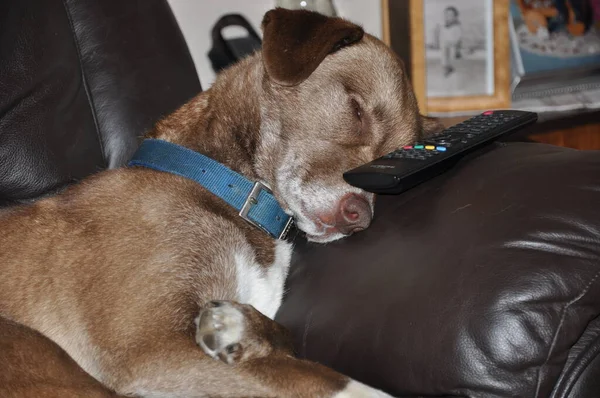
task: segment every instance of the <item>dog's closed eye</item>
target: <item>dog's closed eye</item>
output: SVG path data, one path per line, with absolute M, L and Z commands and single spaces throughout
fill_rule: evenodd
M 351 108 L 354 117 L 356 121 L 357 129 L 357 135 L 361 137 L 364 132 L 365 126 L 365 116 L 364 110 L 359 101 L 355 98 L 351 98 Z
M 362 109 L 360 105 L 356 99 L 351 99 L 351 102 L 352 108 L 356 117 L 360 120 L 362 120 Z

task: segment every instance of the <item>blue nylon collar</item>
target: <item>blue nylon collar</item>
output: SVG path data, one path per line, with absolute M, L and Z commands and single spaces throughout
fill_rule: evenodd
M 153 139 L 145 139 L 139 147 L 127 166 L 139 166 L 173 174 L 193 180 L 215 195 L 222 199 L 235 209 L 242 218 L 276 238 L 284 240 L 292 224 L 292 217 L 285 213 L 269 189 L 260 182 L 253 182 L 216 161 L 190 149 L 163 140 Z

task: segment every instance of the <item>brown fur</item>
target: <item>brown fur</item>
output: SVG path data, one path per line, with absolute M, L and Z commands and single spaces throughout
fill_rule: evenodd
M 276 259 L 275 241 L 240 218 L 237 213 L 194 182 L 173 175 L 140 168 L 123 168 L 96 174 L 59 195 L 0 213 L 3 234 L 0 239 L 0 314 L 44 334 L 66 351 L 80 366 L 106 386 L 122 394 L 218 397 L 269 396 L 304 397 L 331 396 L 348 384 L 348 378 L 322 366 L 293 358 L 282 329 L 253 309 L 237 308 L 236 254 L 250 250 L 253 260 L 267 271 Z M 222 73 L 212 88 L 202 93 L 160 122 L 148 136 L 170 141 L 203 153 L 254 180 L 266 181 L 284 208 L 295 213 L 301 227 L 308 228 L 338 211 L 337 198 L 350 188 L 343 181 L 341 173 L 420 137 L 424 125 L 400 61 L 384 44 L 366 33 L 358 42 L 358 28 L 344 21 L 308 14 L 277 10 L 268 15 L 265 44 L 273 54 L 265 59 L 259 52 Z M 225 300 L 244 314 L 245 331 L 238 346 L 231 345 L 231 364 L 209 358 L 194 342 L 194 318 L 208 314 L 210 300 Z M 274 65 L 288 55 L 305 48 L 309 41 L 314 48 L 302 54 L 329 54 L 316 65 L 305 61 L 308 72 L 296 72 L 293 65 Z M 282 86 L 267 73 L 281 67 L 276 75 L 289 82 L 306 79 L 295 86 Z M 290 187 L 284 173 L 290 173 L 302 185 Z M 333 44 L 353 44 L 330 54 Z M 23 371 L 9 363 L 9 373 Z M 322 42 L 317 32 L 331 38 Z M 305 24 L 310 31 L 300 35 Z
M 30 329 L 9 321 L 0 318 L 0 396 L 4 398 L 21 398 L 25 397 L 48 398 L 77 398 L 85 396 L 91 398 L 113 398 L 117 396 L 88 375 L 62 350 L 55 344 L 40 334 Z

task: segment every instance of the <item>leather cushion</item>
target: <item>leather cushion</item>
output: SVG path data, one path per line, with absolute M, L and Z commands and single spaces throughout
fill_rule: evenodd
M 169 114 L 201 90 L 199 79 L 186 43 L 167 1 L 161 0 L 127 1 L 66 0 L 67 9 L 72 22 L 79 53 L 96 114 L 97 124 L 107 165 L 111 168 L 120 166 L 126 162 L 136 149 L 139 138 L 151 128 L 157 120 Z
M 515 397 L 549 396 L 567 360 L 570 350 L 600 310 L 600 154 L 537 144 L 518 143 L 498 145 L 462 161 L 450 171 L 399 196 L 378 196 L 374 222 L 368 230 L 329 245 L 309 244 L 298 238 L 287 284 L 287 295 L 276 319 L 293 331 L 299 355 L 327 364 L 355 378 L 384 389 L 396 395 Z
M 81 177 L 104 165 L 98 135 L 88 133 L 95 132 L 94 119 L 87 101 L 85 87 L 81 82 L 80 67 L 75 49 L 68 19 L 61 1 L 10 0 L 0 2 L 0 55 L 2 72 L 0 76 L 0 187 L 0 199 L 28 198 L 60 185 L 71 179 Z
M 168 114 L 201 90 L 197 74 L 180 30 L 166 0 L 145 0 L 141 2 L 110 0 L 5 0 L 0 3 L 0 123 L 0 203 L 32 198 L 107 167 L 117 167 L 123 164 L 136 148 L 140 137 L 162 116 Z

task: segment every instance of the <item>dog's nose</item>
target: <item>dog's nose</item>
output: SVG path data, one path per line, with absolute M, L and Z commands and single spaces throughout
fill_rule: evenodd
M 360 195 L 352 193 L 343 197 L 339 204 L 338 210 L 336 214 L 335 226 L 338 231 L 346 235 L 366 229 L 370 225 L 372 218 L 372 212 L 371 207 L 367 199 Z

